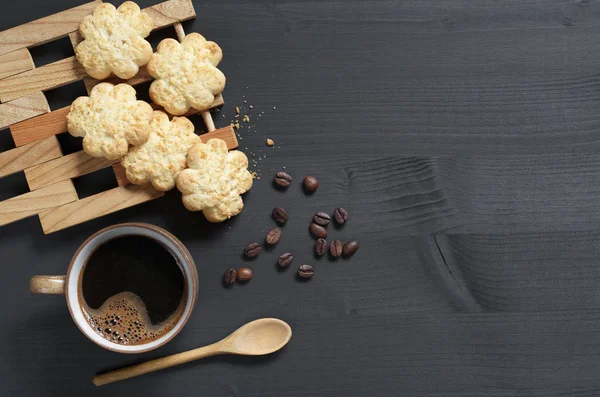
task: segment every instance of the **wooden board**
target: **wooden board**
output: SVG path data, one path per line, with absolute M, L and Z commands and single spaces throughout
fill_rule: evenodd
M 191 0 L 171 0 L 143 9 L 143 12 L 151 16 L 154 24 L 154 30 L 166 27 L 178 22 L 189 20 L 195 18 L 196 14 Z
M 66 117 L 69 111 L 70 107 L 66 107 L 14 124 L 10 126 L 10 131 L 16 146 L 19 147 L 24 145 L 47 137 L 56 135 L 67 131 L 67 122 Z M 22 98 L 14 101 L 14 102 L 22 100 Z M 0 104 L 0 107 L 5 106 Z
M 216 138 L 221 139 L 225 141 L 229 150 L 232 150 L 238 147 L 238 141 L 232 126 L 229 126 L 207 133 L 200 135 L 201 141 L 206 142 L 212 138 Z M 125 170 L 120 163 L 113 164 L 113 169 L 119 186 L 126 186 L 132 183 L 127 179 Z
M 65 181 L 51 185 L 39 190 L 25 194 L 0 202 L 0 226 L 37 214 L 52 207 L 65 204 L 76 201 L 78 197 L 71 181 Z
M 31 190 L 35 190 L 55 183 L 61 181 L 88 174 L 95 171 L 111 166 L 115 161 L 90 156 L 83 151 L 78 152 L 63 156 L 25 170 L 25 175 L 28 183 Z
M 6 54 L 0 55 L 0 79 L 4 78 L 33 69 L 35 66 L 29 50 L 24 48 Z
M 49 137 L 43 140 L 31 143 L 27 145 L 0 153 L 0 178 L 25 169 L 62 156 L 62 153 L 56 137 Z
M 49 106 L 45 97 L 42 93 L 38 92 L 6 103 L 0 104 L 0 130 L 8 128 L 11 124 L 20 122 L 45 113 L 49 112 Z
M 52 40 L 66 36 L 69 33 L 78 30 L 80 22 L 83 17 L 92 13 L 95 7 L 102 2 L 98 0 L 61 12 L 0 32 L 0 55 L 21 49 L 43 44 Z
M 72 56 L 11 77 L 0 80 L 0 102 L 6 102 L 35 92 L 44 91 L 60 87 L 73 82 L 80 80 L 86 75 L 85 71 L 73 55 Z
M 160 192 L 154 189 L 149 185 L 135 186 L 119 187 L 67 204 L 46 210 L 40 214 L 40 220 L 44 233 L 47 234 L 58 231 L 83 222 L 93 219 L 163 196 L 165 192 Z

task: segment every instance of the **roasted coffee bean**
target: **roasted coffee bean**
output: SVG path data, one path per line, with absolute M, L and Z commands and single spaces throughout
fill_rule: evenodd
M 327 236 L 327 230 L 323 227 L 315 223 L 311 223 L 310 227 L 309 228 L 310 233 L 316 238 L 326 238 Z
M 327 242 L 325 239 L 321 238 L 320 238 L 316 240 L 315 245 L 315 253 L 319 256 L 320 256 L 324 255 L 327 250 Z
M 308 279 L 312 277 L 314 273 L 313 267 L 309 265 L 304 264 L 299 267 L 297 273 L 299 277 Z
M 231 269 L 228 269 L 224 272 L 223 281 L 226 284 L 233 284 L 236 280 L 237 274 L 236 276 L 236 271 L 237 270 L 229 268 Z
M 319 184 L 318 181 L 315 177 L 311 176 L 305 176 L 303 180 L 303 184 L 304 190 L 308 193 L 314 193 L 317 189 Z
M 335 240 L 333 241 L 332 241 L 329 247 L 330 255 L 336 258 L 342 255 L 343 248 L 342 243 L 340 240 Z
M 291 176 L 285 172 L 277 172 L 275 175 L 274 179 L 274 183 L 278 186 L 284 188 L 285 188 L 289 186 L 292 180 Z
M 275 227 L 270 230 L 267 234 L 265 240 L 267 244 L 272 245 L 276 244 L 280 239 L 281 235 L 281 229 L 277 227 Z
M 292 263 L 294 258 L 292 254 L 290 253 L 285 253 L 281 255 L 278 260 L 278 263 L 280 267 L 287 267 Z
M 280 207 L 277 207 L 273 210 L 272 215 L 276 222 L 282 225 L 286 223 L 288 221 L 289 217 L 289 216 L 285 209 L 284 209 Z
M 342 254 L 346 257 L 352 256 L 358 249 L 359 245 L 357 240 L 352 240 L 348 242 L 347 242 L 343 245 L 342 252 Z
M 334 211 L 334 217 L 336 221 L 339 225 L 341 225 L 345 224 L 348 220 L 348 214 L 346 210 L 340 207 L 341 208 L 336 208 Z
M 245 282 L 249 281 L 252 277 L 253 273 L 251 269 L 247 268 L 242 268 L 237 271 L 237 281 L 240 282 Z
M 261 253 L 262 249 L 261 245 L 258 243 L 250 243 L 252 244 L 248 244 L 244 251 L 245 255 L 249 257 L 255 257 Z
M 325 226 L 329 224 L 331 219 L 329 215 L 327 213 L 323 212 L 317 212 L 313 217 L 313 222 L 321 226 Z

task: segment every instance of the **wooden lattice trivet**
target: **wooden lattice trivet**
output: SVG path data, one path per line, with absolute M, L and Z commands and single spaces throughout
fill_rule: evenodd
M 28 49 L 68 35 L 74 48 L 81 40 L 78 30 L 81 19 L 92 12 L 101 1 L 97 0 L 5 31 L 0 32 L 0 131 L 8 127 L 17 148 L 0 153 L 0 178 L 23 170 L 31 192 L 0 202 L 0 226 L 38 214 L 44 233 L 50 233 L 163 196 L 163 192 L 153 189 L 150 185 L 138 186 L 130 185 L 119 163 L 89 156 L 82 151 L 63 156 L 56 135 L 67 132 L 66 118 L 68 107 L 50 112 L 44 92 L 82 79 L 88 92 L 99 82 L 87 75 L 74 56 L 36 68 Z M 181 22 L 196 17 L 191 0 L 170 0 L 142 10 L 152 16 L 155 30 L 174 25 L 179 41 L 185 36 Z M 71 179 L 100 170 L 112 166 L 119 186 L 80 200 Z M 209 132 L 200 136 L 203 141 L 213 137 L 223 139 L 230 150 L 237 147 L 238 143 L 232 126 L 216 130 L 209 111 L 203 111 L 202 116 Z M 135 85 L 152 80 L 144 68 L 138 74 L 125 82 Z M 223 97 L 219 96 L 210 108 L 223 105 Z M 118 83 L 123 81 L 113 78 L 105 81 Z

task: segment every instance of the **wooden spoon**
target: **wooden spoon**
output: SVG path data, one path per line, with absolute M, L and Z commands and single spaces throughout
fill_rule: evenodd
M 288 343 L 292 335 L 291 327 L 284 321 L 272 318 L 264 318 L 247 323 L 219 342 L 203 347 L 139 364 L 96 375 L 93 379 L 93 383 L 97 386 L 103 385 L 130 378 L 206 357 L 223 354 L 248 355 L 266 355 L 279 350 Z

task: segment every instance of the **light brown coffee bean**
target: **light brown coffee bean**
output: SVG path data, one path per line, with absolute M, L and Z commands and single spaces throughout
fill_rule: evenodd
M 281 229 L 277 227 L 270 229 L 266 236 L 265 240 L 268 245 L 273 245 L 280 241 L 281 233 Z
M 316 191 L 319 185 L 318 181 L 315 177 L 311 176 L 305 176 L 303 180 L 303 187 L 306 193 L 312 194 Z
M 323 238 L 323 239 L 327 237 L 327 230 L 323 227 L 315 223 L 311 223 L 309 230 L 313 237 L 318 239 L 319 238 Z
M 248 268 L 242 268 L 237 271 L 237 281 L 240 282 L 246 282 L 250 280 L 252 278 L 253 274 L 252 270 Z
M 352 256 L 358 249 L 359 248 L 359 244 L 357 240 L 352 240 L 347 242 L 343 245 L 342 252 L 343 256 L 348 257 Z

